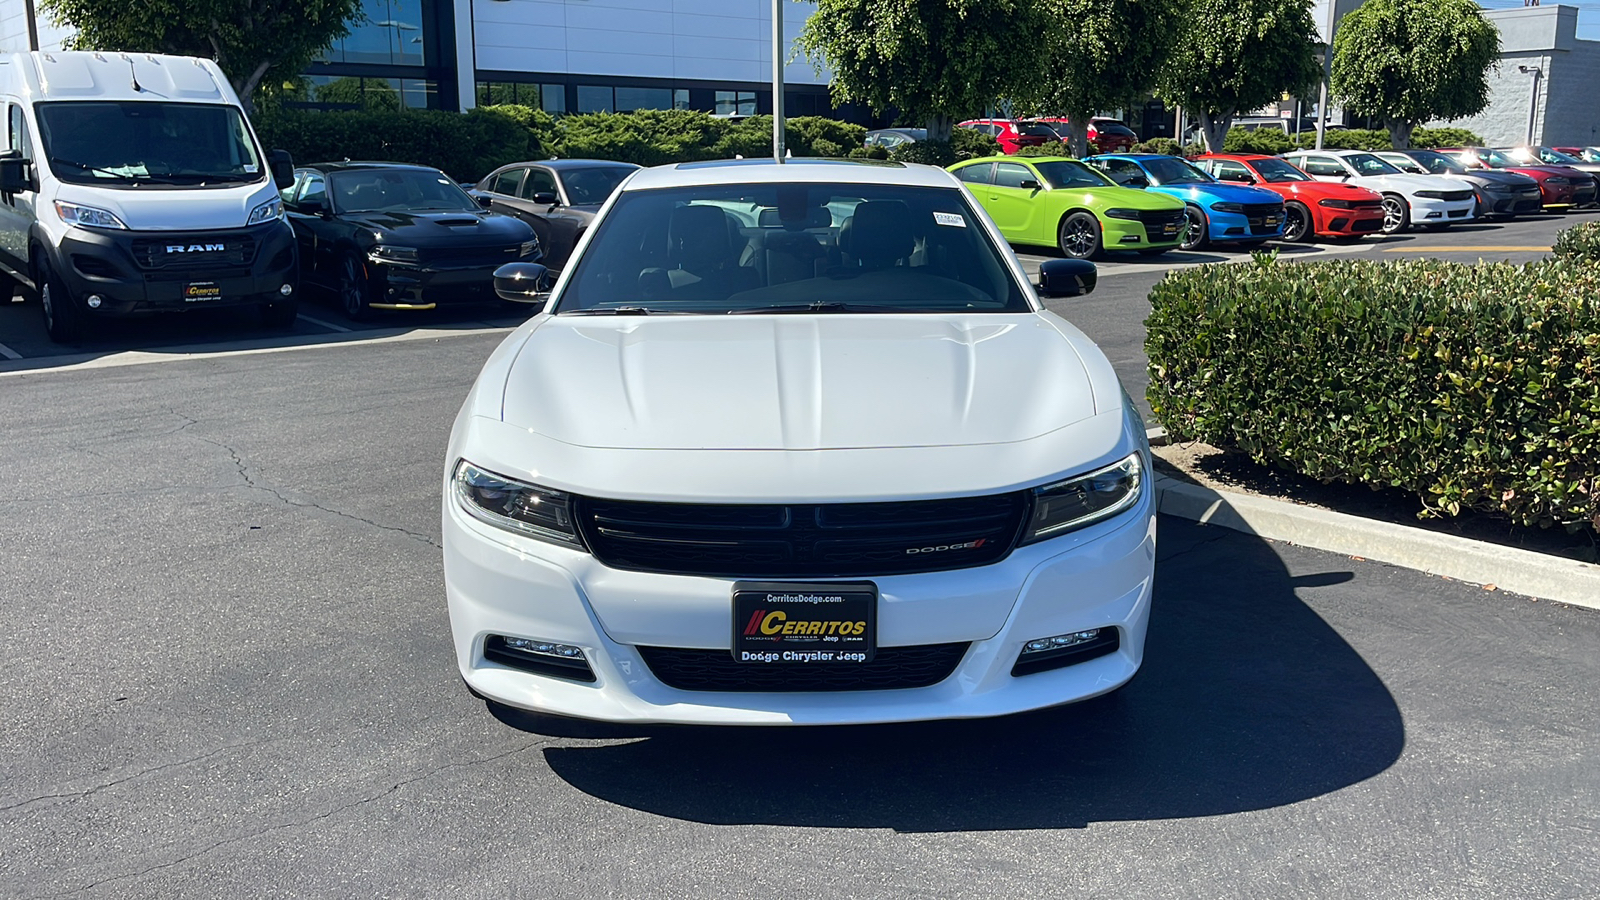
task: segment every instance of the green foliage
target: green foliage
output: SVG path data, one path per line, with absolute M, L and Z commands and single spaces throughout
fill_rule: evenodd
M 957 128 L 952 132 L 951 144 L 958 160 L 976 158 L 997 155 L 1001 153 L 999 142 L 994 137 L 974 129 Z
M 1149 400 L 1156 415 L 1177 440 L 1202 440 L 1314 478 L 1414 491 L 1432 513 L 1455 515 L 1465 509 L 1502 513 L 1520 524 L 1600 529 L 1600 265 L 1567 261 L 1461 264 L 1444 261 L 1281 263 L 1260 257 L 1252 264 L 1206 266 L 1169 273 L 1151 292 L 1146 347 L 1150 368 Z
M 1072 149 L 1067 145 L 1060 142 L 1051 142 L 1044 145 L 1021 147 L 1014 156 L 1031 158 L 1073 156 Z
M 560 148 L 561 142 L 556 119 L 548 112 L 540 108 L 517 105 L 478 106 L 482 110 L 511 120 L 527 131 L 527 159 L 540 159 L 555 155 Z
M 1156 154 L 1180 157 L 1186 155 L 1183 146 L 1177 141 L 1170 138 L 1158 137 L 1134 145 L 1130 152 L 1144 154 Z
M 560 122 L 562 149 L 560 155 L 567 157 L 618 160 L 649 166 L 673 162 L 712 159 L 720 156 L 713 147 L 729 123 L 704 112 L 687 110 L 640 110 L 626 113 L 591 113 L 564 117 Z M 771 154 L 771 141 L 769 124 L 763 153 Z
M 401 108 L 400 95 L 386 80 L 367 79 L 365 83 L 358 77 L 341 77 L 322 85 L 310 88 L 309 94 L 315 101 L 324 103 L 347 104 L 363 109 L 396 111 Z
M 1075 156 L 1088 153 L 1087 128 L 1090 117 L 1101 110 L 1132 107 L 1152 88 L 1177 30 L 1180 5 L 1172 0 L 1045 0 L 1045 11 L 1056 24 L 1044 33 L 1047 40 L 1046 72 L 1040 108 L 1069 118 L 1066 136 Z
M 951 165 L 965 157 L 959 156 L 951 143 L 934 141 L 921 141 L 901 144 L 891 149 L 889 159 L 899 162 L 915 163 L 945 167 Z
M 1463 128 L 1449 127 L 1417 128 L 1412 132 L 1411 143 L 1412 148 L 1423 149 L 1474 146 L 1486 146 L 1487 142 L 1482 136 Z
M 794 45 L 820 68 L 825 65 L 832 75 L 832 95 L 836 105 L 861 101 L 880 114 L 893 106 L 908 120 L 928 122 L 934 141 L 948 132 L 950 121 L 985 108 L 999 97 L 1032 98 L 1040 92 L 1044 54 L 1024 51 L 1038 47 L 1040 38 L 1052 27 L 1038 0 L 820 0 Z
M 1560 231 L 1552 248 L 1553 256 L 1557 259 L 1593 264 L 1600 263 L 1600 222 L 1590 221 Z
M 1425 121 L 1471 116 L 1488 106 L 1487 70 L 1498 61 L 1500 35 L 1473 0 L 1367 0 L 1344 17 L 1334 39 L 1331 87 L 1335 98 L 1357 113 L 1381 117 L 1388 126 L 1395 146 L 1406 150 L 1412 129 Z
M 40 0 L 39 8 L 54 21 L 75 31 L 69 43 L 75 49 L 160 53 L 215 58 L 249 111 L 258 85 L 264 81 L 281 84 L 299 75 L 318 53 L 349 32 L 349 24 L 361 16 L 362 0 L 142 0 L 132 5 L 125 0 Z
M 1274 128 L 1263 128 L 1251 130 L 1232 128 L 1227 132 L 1222 148 L 1224 152 L 1278 154 L 1287 152 L 1295 148 L 1295 140 L 1291 135 Z
M 1231 120 L 1238 111 L 1258 108 L 1278 99 L 1283 92 L 1300 93 L 1321 77 L 1314 53 L 1317 32 L 1306 0 L 1190 0 L 1183 14 L 1182 26 L 1157 82 L 1157 93 L 1167 102 L 1199 116 L 1209 149 L 1220 150 Z
M 289 150 L 297 162 L 306 163 L 348 159 L 405 162 L 434 166 L 459 181 L 475 181 L 492 169 L 509 162 L 539 157 L 530 151 L 529 131 L 515 119 L 497 110 L 483 109 L 462 114 L 432 110 L 322 112 L 295 110 L 273 110 L 254 117 L 255 128 L 266 147 Z
M 890 153 L 888 148 L 878 145 L 868 147 L 864 146 L 854 148 L 846 155 L 850 158 L 861 158 L 881 160 L 886 160 L 890 158 Z

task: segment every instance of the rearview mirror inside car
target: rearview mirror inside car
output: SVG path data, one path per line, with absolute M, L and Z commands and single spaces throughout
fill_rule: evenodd
M 493 272 L 494 293 L 502 300 L 534 306 L 533 312 L 538 313 L 550 297 L 544 286 L 548 273 L 547 267 L 536 263 L 517 263 L 506 263 Z
M 1095 289 L 1098 277 L 1096 265 L 1091 261 L 1076 259 L 1048 259 L 1041 263 L 1037 288 L 1040 295 L 1046 297 L 1072 297 L 1086 295 Z

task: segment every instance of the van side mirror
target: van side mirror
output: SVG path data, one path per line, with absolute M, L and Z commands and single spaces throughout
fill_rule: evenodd
M 1064 258 L 1060 259 L 1048 259 L 1041 263 L 1037 288 L 1040 295 L 1046 297 L 1072 297 L 1086 295 L 1095 289 L 1097 282 L 1097 268 L 1094 263 L 1086 260 Z
M 28 160 L 23 158 L 20 150 L 11 149 L 0 151 L 0 193 L 8 196 L 30 190 L 32 186 Z
M 277 149 L 268 152 L 268 166 L 275 185 L 281 190 L 287 188 L 293 184 L 295 180 L 292 156 L 288 151 Z
M 504 301 L 533 305 L 532 313 L 539 313 L 549 298 L 549 293 L 544 287 L 548 271 L 547 267 L 536 263 L 505 263 L 493 272 L 494 291 Z

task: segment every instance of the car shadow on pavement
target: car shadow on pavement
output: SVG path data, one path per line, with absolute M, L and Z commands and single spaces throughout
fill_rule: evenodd
M 844 728 L 629 728 L 589 724 L 494 709 L 507 724 L 548 735 L 633 740 L 560 742 L 543 750 L 554 773 L 595 798 L 663 816 L 703 823 L 878 828 L 910 832 L 1072 828 L 1093 822 L 1207 816 L 1273 807 L 1316 797 L 1373 777 L 1393 764 L 1404 747 L 1403 719 L 1387 688 L 1351 646 L 1296 595 L 1296 590 L 1349 581 L 1353 574 L 1339 570 L 1292 578 L 1269 544 L 1250 535 L 1163 518 L 1153 613 L 1143 671 L 1119 693 L 1070 706 L 1001 719 Z

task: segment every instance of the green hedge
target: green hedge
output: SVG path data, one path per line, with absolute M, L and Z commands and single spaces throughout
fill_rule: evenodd
M 1590 221 L 1560 231 L 1552 249 L 1554 257 L 1558 259 L 1587 262 L 1592 264 L 1600 263 L 1600 222 Z
M 1185 155 L 1184 148 L 1179 142 L 1170 138 L 1158 137 L 1134 145 L 1131 149 L 1132 153 L 1167 155 L 1180 157 Z
M 1001 154 L 1000 145 L 994 137 L 969 128 L 954 128 L 949 143 L 928 141 L 901 144 L 890 151 L 890 158 L 897 161 L 946 166 L 962 160 Z
M 1405 489 L 1418 495 L 1430 511 L 1454 515 L 1467 509 L 1500 513 L 1521 524 L 1600 529 L 1600 266 L 1565 261 L 1466 265 L 1442 261 L 1285 263 L 1260 253 L 1252 264 L 1206 266 L 1169 273 L 1151 293 L 1146 345 L 1150 369 L 1148 397 L 1154 412 L 1175 440 L 1202 440 L 1317 479 Z
M 1281 154 L 1297 149 L 1315 148 L 1316 136 L 1314 131 L 1303 132 L 1296 136 L 1275 129 L 1265 128 L 1253 130 L 1232 128 L 1224 138 L 1224 152 Z M 1337 150 L 1390 150 L 1393 146 L 1388 130 L 1336 129 L 1325 132 L 1324 147 Z M 1453 128 L 1428 129 L 1420 128 L 1413 132 L 1411 146 L 1420 149 L 1461 146 L 1481 146 L 1485 143 L 1481 137 L 1465 129 Z
M 433 166 L 462 181 L 474 181 L 504 162 L 548 156 L 530 142 L 529 130 L 499 110 L 474 110 L 465 114 L 430 110 L 321 112 L 315 111 L 281 110 L 258 114 L 253 122 L 266 148 L 289 150 L 298 164 L 349 159 L 420 163 Z

